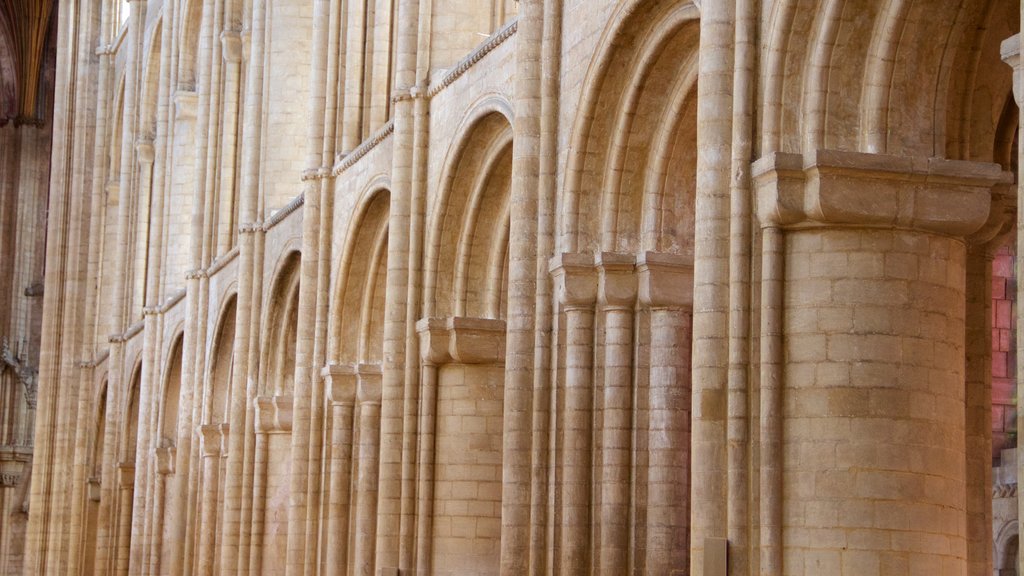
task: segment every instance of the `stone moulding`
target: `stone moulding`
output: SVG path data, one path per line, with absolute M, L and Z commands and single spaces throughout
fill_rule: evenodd
M 300 193 L 287 204 L 280 209 L 274 212 L 262 225 L 262 231 L 267 232 L 285 220 L 289 216 L 295 212 L 304 205 L 305 199 L 305 193 Z
M 477 63 L 516 33 L 518 25 L 518 20 L 513 20 L 493 34 L 472 52 L 453 66 L 436 84 L 431 84 L 426 93 L 428 98 L 432 98 L 451 85 Z
M 426 363 L 440 366 L 449 363 L 470 364 L 493 364 L 503 362 L 505 357 L 505 321 L 493 319 L 458 317 L 426 318 L 417 321 L 416 328 L 420 336 L 420 357 Z
M 363 157 L 381 143 L 394 132 L 394 120 L 390 120 L 358 146 L 350 152 L 340 155 L 331 171 L 331 176 L 337 177 L 338 176 L 353 166 Z
M 905 228 L 963 237 L 978 231 L 989 218 L 992 188 L 1006 182 L 1007 174 L 996 164 L 929 158 L 821 150 L 806 155 L 773 153 L 755 162 L 751 169 L 756 188 L 758 215 L 763 226 L 794 227 L 821 225 L 849 225 Z

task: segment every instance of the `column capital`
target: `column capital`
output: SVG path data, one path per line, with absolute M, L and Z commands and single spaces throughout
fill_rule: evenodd
M 638 256 L 637 263 L 640 302 L 646 307 L 654 309 L 676 309 L 693 308 L 693 290 L 694 280 L 693 267 L 689 259 L 680 255 L 666 253 L 646 252 Z
M 168 446 L 166 447 L 158 447 L 155 452 L 157 467 L 157 473 L 165 476 L 174 474 L 175 464 L 175 457 L 176 451 L 173 446 Z
M 135 141 L 135 146 L 139 162 L 143 164 L 150 165 L 154 164 L 155 155 L 153 143 L 153 138 L 141 137 Z
M 242 40 L 240 32 L 236 30 L 225 30 L 220 33 L 220 39 L 222 46 L 222 54 L 225 61 L 232 63 L 240 63 L 242 60 Z
M 1022 83 L 1022 71 L 1024 71 L 1024 63 L 1021 59 L 1021 35 L 1018 33 L 1003 41 L 1001 45 L 1001 56 L 1002 60 L 1013 68 L 1013 93 L 1018 107 L 1020 107 L 1024 101 L 1024 83 Z
M 967 238 L 971 250 L 981 250 L 985 252 L 987 258 L 992 259 L 995 252 L 1015 229 L 1017 209 L 1017 185 L 1012 183 L 996 185 L 993 189 L 989 218 L 979 230 Z
M 261 396 L 254 399 L 255 409 L 255 429 L 257 433 L 272 434 L 287 433 L 292 431 L 294 398 L 290 396 Z
M 352 364 L 329 364 L 323 368 L 321 374 L 323 378 L 329 401 L 334 404 L 349 405 L 354 405 L 357 386 L 357 366 Z
M 208 424 L 200 426 L 200 434 L 202 439 L 201 454 L 205 457 L 218 457 L 226 453 L 226 442 L 229 429 L 229 425 L 225 423 L 223 424 Z
M 594 266 L 594 260 L 592 255 L 583 253 L 563 253 L 556 256 L 550 260 L 549 270 L 553 279 L 556 294 L 561 305 L 566 308 L 576 308 L 593 307 L 597 297 L 597 272 Z
M 195 120 L 197 116 L 198 94 L 192 90 L 179 90 L 175 91 L 173 98 L 175 109 L 175 120 Z
M 420 337 L 420 347 L 421 359 L 424 363 L 437 366 L 453 362 L 464 364 L 487 364 L 503 362 L 505 355 L 505 321 L 495 319 L 459 317 L 425 318 L 418 321 L 416 327 Z
M 124 489 L 133 487 L 135 479 L 135 466 L 134 462 L 129 463 L 127 462 L 122 462 L 117 467 L 118 487 Z
M 598 272 L 598 300 L 604 307 L 632 308 L 636 303 L 638 289 L 635 264 L 637 258 L 631 254 L 604 252 L 597 255 L 595 264 Z
M 808 154 L 772 153 L 756 161 L 751 168 L 757 194 L 758 217 L 764 227 L 797 228 L 807 226 L 840 226 L 847 225 L 914 229 L 924 232 L 966 237 L 980 229 L 989 218 L 992 188 L 1011 177 L 996 164 L 929 158 L 828 150 L 818 150 Z
M 371 404 L 380 405 L 382 398 L 382 370 L 380 365 L 374 364 L 359 364 L 358 369 L 357 392 L 357 400 L 359 404 Z

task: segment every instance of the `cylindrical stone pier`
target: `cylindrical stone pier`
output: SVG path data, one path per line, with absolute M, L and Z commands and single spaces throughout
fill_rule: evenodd
M 979 229 L 989 217 L 991 188 L 1002 177 L 996 165 L 819 150 L 811 156 L 771 155 L 756 164 L 761 222 L 784 229 L 782 451 L 782 541 L 784 574 L 964 574 L 966 569 L 965 442 L 965 237 Z

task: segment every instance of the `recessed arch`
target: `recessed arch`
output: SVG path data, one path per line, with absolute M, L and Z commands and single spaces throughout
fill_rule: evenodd
M 332 316 L 329 347 L 334 363 L 381 363 L 383 353 L 383 337 L 384 303 L 386 283 L 388 226 L 390 207 L 390 193 L 383 182 L 373 182 L 361 196 L 361 201 L 349 227 L 339 265 L 339 272 L 333 298 L 335 312 Z
M 301 254 L 295 250 L 284 253 L 279 261 L 265 306 L 263 350 L 263 367 L 260 380 L 260 395 L 279 396 L 291 395 L 294 383 L 299 297 L 299 287 L 301 272 Z
M 696 71 L 699 40 L 698 11 L 691 1 L 644 2 L 643 11 L 628 3 L 616 13 L 604 35 L 603 50 L 590 67 L 571 136 L 572 144 L 559 211 L 562 245 L 569 251 L 607 251 L 630 252 L 654 250 L 692 255 L 692 246 L 696 164 Z
M 466 116 L 463 130 L 450 150 L 442 173 L 439 197 L 432 209 L 428 232 L 425 268 L 424 317 L 464 316 L 499 319 L 504 308 L 502 301 L 507 280 L 506 267 L 508 244 L 513 138 L 511 121 L 501 101 L 484 100 Z

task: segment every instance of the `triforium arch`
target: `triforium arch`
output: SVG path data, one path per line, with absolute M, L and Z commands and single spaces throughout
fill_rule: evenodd
M 280 260 L 274 272 L 271 288 L 267 295 L 267 301 L 263 308 L 265 315 L 263 322 L 266 336 L 260 340 L 263 347 L 259 392 L 260 396 L 292 396 L 295 371 L 295 353 L 299 295 L 300 267 L 301 257 L 299 251 L 289 251 Z
M 559 365 L 565 367 L 558 386 L 560 442 L 556 462 L 564 471 L 558 487 L 560 539 L 555 565 L 563 573 L 585 565 L 602 574 L 634 572 L 656 574 L 687 570 L 689 541 L 690 371 L 697 152 L 697 68 L 700 25 L 698 8 L 691 2 L 667 1 L 621 3 L 609 23 L 589 72 L 570 138 L 572 143 L 559 210 L 560 252 L 551 263 L 559 311 Z
M 450 153 L 441 177 L 438 197 L 430 212 L 432 216 L 427 234 L 426 279 L 423 309 L 427 317 L 468 317 L 498 319 L 504 318 L 507 294 L 509 218 L 513 142 L 510 106 L 498 97 L 489 97 L 476 106 L 468 116 Z
M 489 94 L 470 108 L 446 153 L 440 173 L 438 193 L 428 208 L 423 306 L 424 317 L 418 320 L 420 381 L 417 433 L 422 440 L 416 454 L 418 497 L 415 543 L 418 569 L 434 574 L 493 574 L 500 562 L 500 525 L 505 336 L 507 305 L 513 135 L 511 106 L 499 96 Z M 447 527 L 468 524 L 474 516 L 474 529 L 457 534 Z M 461 475 L 460 470 L 476 470 L 471 479 Z
M 323 501 L 324 533 L 329 544 L 325 554 L 329 574 L 371 574 L 374 565 L 380 446 L 381 378 L 384 344 L 385 292 L 387 281 L 388 236 L 391 194 L 385 178 L 373 178 L 360 195 L 344 236 L 332 288 L 331 314 L 328 325 L 327 366 L 323 370 L 327 407 L 325 456 L 327 463 L 326 493 Z

